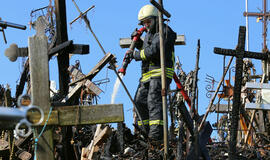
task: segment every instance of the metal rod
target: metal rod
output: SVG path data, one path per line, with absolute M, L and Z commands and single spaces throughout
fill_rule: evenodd
M 221 86 L 222 82 L 223 82 L 228 70 L 229 70 L 229 68 L 231 64 L 234 57 L 230 57 L 232 58 L 230 59 L 224 73 L 223 74 L 223 75 L 217 87 L 213 97 L 211 98 L 213 99 L 211 99 L 206 112 L 199 126 L 198 130 L 201 131 L 203 125 L 210 111 L 211 106 L 212 106 L 214 101 Z
M 83 15 L 86 14 L 88 11 L 95 7 L 95 5 L 94 5 L 90 7 L 86 11 L 82 13 L 82 15 L 80 15 L 74 19 L 72 22 L 70 22 L 70 25 L 83 16 L 82 16 Z M 75 3 L 76 4 L 76 3 Z M 77 5 L 76 6 L 77 6 Z M 76 8 L 77 8 L 77 7 Z
M 248 31 L 249 33 L 248 24 L 249 26 L 248 21 L 248 16 L 246 16 L 246 50 L 249 51 L 249 36 Z M 245 0 L 246 4 L 246 14 L 248 11 L 248 0 Z
M 263 18 L 263 39 L 264 37 L 263 42 L 263 50 L 266 51 L 267 51 L 267 43 L 266 45 L 267 41 L 266 43 L 267 39 L 266 41 L 267 33 L 267 24 L 268 16 L 266 14 L 266 8 L 267 2 L 268 1 L 264 0 L 263 6 L 264 10 L 263 15 L 264 13 Z
M 10 27 L 24 30 L 26 29 L 26 26 L 22 25 L 9 22 L 0 20 L 0 27 L 7 28 L 5 27 Z
M 168 126 L 167 107 L 167 91 L 166 79 L 165 60 L 165 53 L 164 42 L 163 23 L 163 15 L 161 11 L 159 10 L 158 14 L 159 20 L 159 29 L 160 47 L 160 55 L 161 73 L 162 91 L 162 104 L 163 114 L 163 118 L 164 126 L 163 124 L 164 138 L 164 160 L 167 160 L 168 156 Z M 163 9 L 163 4 L 162 0 L 159 0 L 159 4 Z

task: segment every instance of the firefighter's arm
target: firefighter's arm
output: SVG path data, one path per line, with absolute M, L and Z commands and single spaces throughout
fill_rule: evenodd
M 141 59 L 142 60 L 148 60 L 155 59 L 159 59 L 160 55 L 159 53 L 161 52 L 159 50 L 160 46 L 159 48 L 160 43 L 159 39 L 159 35 L 157 32 L 153 37 L 153 39 L 151 40 L 147 39 L 145 43 L 144 41 L 144 46 L 142 52 L 141 50 L 140 55 L 138 55 Z

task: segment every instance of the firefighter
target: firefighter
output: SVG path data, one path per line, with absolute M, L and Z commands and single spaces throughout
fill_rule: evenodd
M 156 144 L 161 145 L 163 138 L 163 120 L 162 101 L 161 88 L 162 90 L 161 81 L 160 51 L 159 25 L 158 22 L 158 10 L 154 6 L 150 5 L 144 5 L 140 10 L 138 14 L 138 19 L 141 25 L 145 26 L 147 30 L 144 41 L 139 40 L 136 44 L 136 48 L 138 48 L 140 52 L 132 51 L 132 58 L 136 60 L 142 62 L 141 70 L 142 74 L 139 83 L 135 96 L 135 103 L 143 122 L 138 119 L 137 124 L 141 128 L 143 123 L 147 131 L 148 137 L 150 141 Z M 164 36 L 165 58 L 166 71 L 167 83 L 167 88 L 170 84 L 174 73 L 174 64 L 175 60 L 174 51 L 174 45 L 176 38 L 176 34 L 168 25 L 164 24 Z M 136 35 L 136 31 L 134 31 L 132 35 Z

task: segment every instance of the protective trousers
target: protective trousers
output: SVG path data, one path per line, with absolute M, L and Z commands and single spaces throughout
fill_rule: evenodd
M 163 118 L 162 101 L 161 88 L 162 90 L 161 79 L 162 78 L 155 78 L 151 79 L 147 82 L 140 82 L 135 96 L 135 103 L 139 113 L 143 121 L 143 123 L 148 133 L 147 133 L 149 138 L 154 140 L 158 140 L 158 141 L 163 139 Z M 137 118 L 137 122 L 139 127 L 143 126 L 142 125 L 142 122 Z M 167 86 L 169 86 L 171 79 L 167 78 Z

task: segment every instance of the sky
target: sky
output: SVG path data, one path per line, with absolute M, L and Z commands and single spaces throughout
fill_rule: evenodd
M 239 26 L 246 26 L 246 19 L 243 15 L 245 9 L 245 0 L 206 0 L 202 1 L 194 0 L 183 1 L 173 0 L 163 0 L 164 7 L 171 15 L 169 26 L 179 35 L 185 35 L 187 45 L 175 46 L 175 54 L 179 57 L 183 70 L 187 73 L 194 69 L 196 58 L 197 42 L 199 38 L 201 43 L 198 81 L 199 95 L 199 114 L 204 114 L 209 103 L 210 99 L 206 97 L 206 92 L 205 88 L 207 84 L 205 80 L 207 74 L 219 81 L 222 75 L 223 67 L 223 56 L 217 55 L 213 53 L 214 47 L 218 47 L 231 49 L 235 49 L 238 39 Z M 139 28 L 137 16 L 141 7 L 150 3 L 146 0 L 119 0 L 115 1 L 101 0 L 76 0 L 77 4 L 83 12 L 94 4 L 95 8 L 89 11 L 87 15 L 93 30 L 106 51 L 115 55 L 118 61 L 117 65 L 121 66 L 122 59 L 127 49 L 122 49 L 119 44 L 119 38 L 129 38 L 135 28 Z M 23 58 L 18 58 L 16 62 L 12 62 L 4 55 L 4 51 L 8 48 L 10 44 L 15 43 L 20 47 L 26 47 L 28 44 L 28 38 L 34 35 L 35 31 L 29 28 L 30 16 L 31 11 L 48 5 L 50 0 L 31 0 L 23 1 L 15 0 L 3 1 L 0 6 L 0 16 L 2 20 L 27 26 L 27 30 L 21 30 L 10 28 L 5 29 L 5 33 L 8 43 L 5 44 L 1 32 L 0 37 L 0 84 L 3 85 L 9 84 L 12 90 L 12 95 L 15 95 L 16 86 L 19 82 L 20 76 L 23 70 Z M 84 74 L 88 73 L 104 55 L 90 32 L 87 28 L 83 20 L 79 20 L 70 26 L 69 22 L 76 18 L 79 14 L 71 0 L 66 0 L 68 38 L 77 44 L 88 44 L 91 52 L 87 55 L 73 55 L 70 60 L 70 65 L 74 65 L 76 60 L 80 61 L 81 67 Z M 98 104 L 109 104 L 111 101 L 111 96 L 116 78 L 115 73 L 111 70 L 104 68 L 92 81 L 97 81 L 102 79 L 109 78 L 110 82 L 99 86 L 104 92 L 99 95 Z M 249 50 L 259 52 L 262 50 L 262 22 L 257 23 L 255 17 L 248 18 L 249 24 Z M 132 96 L 134 96 L 140 77 L 140 63 L 133 61 L 128 67 L 127 72 L 123 79 Z M 132 104 L 129 99 L 123 88 L 120 87 L 114 103 L 119 103 L 124 105 L 125 119 L 125 123 L 132 129 Z M 56 56 L 49 61 L 50 79 L 58 82 L 58 73 Z M 248 11 L 253 12 L 260 12 L 262 10 L 262 1 L 248 0 Z M 216 114 L 210 114 L 207 119 L 213 124 L 216 120 Z M 261 65 L 259 61 L 253 60 L 257 68 L 257 72 L 261 73 Z M 176 84 L 172 83 L 170 87 L 174 88 Z M 227 56 L 226 64 L 230 58 Z M 214 89 L 218 86 L 216 82 Z

